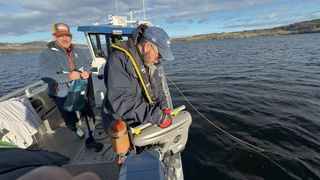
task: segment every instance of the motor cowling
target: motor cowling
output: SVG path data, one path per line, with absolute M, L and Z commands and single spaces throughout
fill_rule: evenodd
M 130 146 L 130 144 L 127 127 L 126 123 L 123 120 L 119 119 L 117 120 L 113 120 L 110 127 L 109 132 L 109 136 L 111 139 L 112 145 L 115 152 L 121 156 L 125 155 L 129 150 Z

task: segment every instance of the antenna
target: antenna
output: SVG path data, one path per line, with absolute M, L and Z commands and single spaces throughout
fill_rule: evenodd
M 130 21 L 132 21 L 133 17 L 133 13 L 131 7 L 130 9 Z
M 143 1 L 143 18 L 146 19 L 145 14 L 145 5 L 144 0 Z
M 116 0 L 116 15 L 118 15 L 118 0 Z

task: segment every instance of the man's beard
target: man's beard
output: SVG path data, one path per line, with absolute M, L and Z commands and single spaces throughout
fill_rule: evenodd
M 143 55 L 143 61 L 144 65 L 148 67 L 152 65 L 153 65 L 152 58 L 152 54 L 149 52 L 144 52 Z

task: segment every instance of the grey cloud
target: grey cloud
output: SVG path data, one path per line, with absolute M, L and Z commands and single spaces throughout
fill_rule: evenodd
M 317 11 L 313 13 L 312 14 L 309 18 L 312 19 L 320 19 L 320 11 Z
M 245 8 L 251 6 L 268 3 L 280 1 L 282 0 L 245 0 L 243 1 L 236 1 L 219 3 L 215 3 L 207 1 L 191 5 L 190 4 L 182 8 L 178 13 L 174 13 L 168 16 L 167 18 L 167 22 L 170 23 L 174 23 L 187 18 L 194 17 L 199 21 L 197 22 L 205 22 L 202 20 L 204 20 L 203 16 L 209 17 L 212 13 L 221 11 L 226 10 L 238 9 Z
M 39 32 L 48 31 L 53 23 L 58 22 L 65 22 L 72 26 L 76 26 L 86 24 L 90 24 L 94 22 L 105 22 L 107 14 L 116 14 L 115 5 L 115 1 L 95 0 L 96 1 L 78 0 L 68 0 L 70 1 L 60 0 L 43 1 L 33 0 L 16 1 L 4 1 L 0 2 L 1 7 L 20 8 L 20 13 L 15 12 L 11 14 L 9 13 L 0 12 L 0 17 L 6 20 L 0 24 L 0 32 L 2 36 L 11 35 L 21 35 L 33 32 Z M 178 1 L 163 0 L 165 1 L 146 1 L 147 15 L 152 18 L 152 13 L 173 13 L 175 12 L 170 12 L 172 8 L 170 3 L 181 4 L 184 2 Z M 142 1 L 122 0 L 118 0 L 118 9 L 120 15 L 129 15 L 129 9 L 133 9 L 134 15 L 137 19 L 142 17 Z M 190 3 L 195 2 L 195 0 L 189 0 Z
M 193 22 L 193 19 L 189 18 L 191 19 L 187 19 L 187 21 L 189 24 L 193 24 L 194 20 Z
M 202 17 L 204 18 L 200 18 L 197 23 L 200 24 L 204 23 L 209 21 L 209 17 Z
M 105 20 L 108 13 L 115 13 L 113 6 L 109 3 L 103 0 L 95 1 L 93 2 L 84 0 L 62 1 L 64 0 L 47 1 L 25 0 L 19 4 L 21 9 L 25 9 L 23 13 L 0 13 L 0 18 L 6 20 L 0 24 L 0 29 L 1 35 L 22 35 L 34 32 L 42 32 L 47 31 L 51 29 L 51 25 L 56 22 L 65 22 L 72 26 L 77 26 L 81 24 L 90 24 L 94 22 L 101 22 L 104 18 Z M 10 3 L 5 5 L 10 6 Z
M 271 18 L 257 21 L 249 21 L 231 25 L 228 25 L 220 27 L 218 28 L 225 29 L 234 29 L 239 28 L 246 29 L 250 29 L 255 28 L 253 29 L 260 28 L 271 28 L 280 26 L 287 25 L 297 22 L 305 20 L 305 18 L 303 17 L 291 16 L 291 18 L 285 19 L 282 18 L 274 19 Z
M 35 25 L 37 23 L 44 24 L 47 24 L 46 21 L 50 21 L 52 20 L 52 16 L 45 14 L 37 12 L 31 12 L 33 13 L 14 15 L 15 16 L 0 15 L 0 19 L 7 19 L 8 21 L 0 26 L 0 32 L 2 32 L 2 34 L 9 35 L 17 35 L 24 34 L 32 32 L 42 31 L 47 30 L 45 26 L 42 29 L 41 26 Z M 31 23 L 33 22 L 37 22 L 35 23 Z
M 0 6 L 3 7 L 14 7 L 15 3 L 14 5 L 15 1 L 0 1 Z
M 50 12 L 69 12 L 76 11 L 79 9 L 77 8 L 86 7 L 105 7 L 107 6 L 107 2 L 103 0 L 95 0 L 94 3 L 92 1 L 82 0 L 71 0 L 67 1 L 63 0 L 40 1 L 36 0 L 26 0 L 21 3 L 21 7 L 26 9 L 29 10 L 35 11 Z
M 97 0 L 93 1 L 83 0 L 41 0 L 13 0 L 11 1 L 1 1 L 0 6 L 13 8 L 21 10 L 19 12 L 9 13 L 0 12 L 0 19 L 6 19 L 2 21 L 0 25 L 0 32 L 1 36 L 12 35 L 18 35 L 27 34 L 33 32 L 41 32 L 48 31 L 53 23 L 58 22 L 65 22 L 74 27 L 80 25 L 90 24 L 94 22 L 106 22 L 106 15 L 111 13 L 115 14 L 115 0 Z M 159 0 L 145 0 L 146 14 L 149 19 L 157 21 L 163 20 L 172 24 L 182 21 L 189 23 L 204 23 L 208 21 L 210 16 L 213 13 L 225 10 L 229 10 L 243 8 L 260 4 L 276 2 L 281 0 L 235 0 L 231 1 L 215 0 Z M 129 9 L 133 10 L 135 18 L 142 18 L 142 0 L 137 1 L 127 0 L 118 0 L 118 9 L 120 15 L 129 15 Z
M 276 8 L 275 7 L 272 11 L 268 10 L 263 10 L 246 12 L 242 12 L 237 16 L 232 16 L 224 17 L 226 24 L 217 28 L 224 29 L 240 29 L 238 28 L 244 29 L 265 28 L 274 27 L 278 26 L 285 25 L 299 21 L 303 21 L 311 18 L 305 14 L 300 13 L 299 9 L 306 9 L 307 7 L 314 6 L 314 3 L 300 3 L 292 3 L 289 5 Z

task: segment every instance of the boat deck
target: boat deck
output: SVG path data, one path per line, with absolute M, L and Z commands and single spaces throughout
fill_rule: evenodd
M 67 156 L 71 159 L 68 164 L 64 165 L 63 168 L 70 172 L 73 176 L 85 172 L 90 171 L 95 173 L 102 179 L 107 179 L 109 180 L 118 179 L 119 168 L 115 161 L 115 154 L 113 150 L 108 137 L 104 132 L 101 120 L 97 120 L 94 130 L 94 136 L 97 141 L 104 144 L 103 151 L 97 152 L 93 149 L 88 149 L 84 146 L 85 142 L 85 138 L 80 138 L 73 132 L 67 129 L 63 124 L 58 128 L 54 130 L 54 133 L 50 134 L 46 134 L 42 136 L 38 142 L 30 147 L 30 149 L 39 149 L 57 152 L 63 155 Z M 90 122 L 91 126 L 93 126 L 92 120 Z

